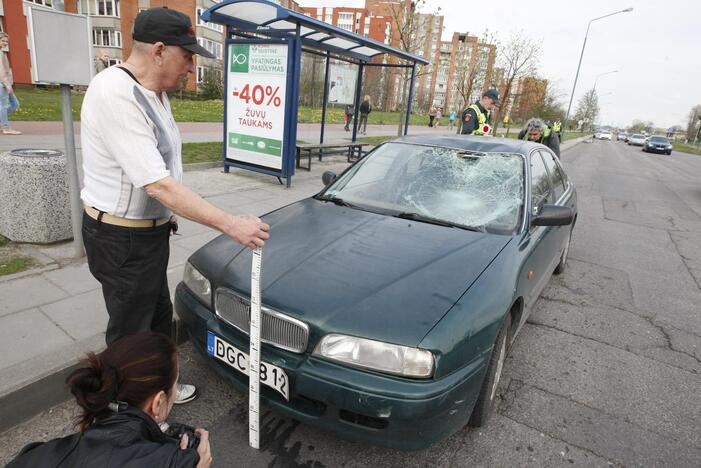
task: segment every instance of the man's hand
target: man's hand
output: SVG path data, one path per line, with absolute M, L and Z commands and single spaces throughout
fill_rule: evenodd
M 269 232 L 270 228 L 268 224 L 264 223 L 257 217 L 249 215 L 233 216 L 229 227 L 222 232 L 236 241 L 252 249 L 264 246 L 264 241 L 270 238 Z
M 153 183 L 145 185 L 144 188 L 148 195 L 156 199 L 172 211 L 180 216 L 216 229 L 240 243 L 252 249 L 263 246 L 265 240 L 269 239 L 269 226 L 256 217 L 252 216 L 234 216 L 212 205 L 201 197 L 169 176 Z
M 12 95 L 14 93 L 13 88 L 12 86 L 6 86 L 7 91 L 9 95 Z

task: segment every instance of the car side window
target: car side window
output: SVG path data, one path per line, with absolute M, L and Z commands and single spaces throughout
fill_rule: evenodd
M 541 155 L 543 158 L 550 174 L 554 194 L 552 203 L 555 203 L 565 191 L 564 177 L 561 169 L 554 157 L 550 152 L 545 151 L 541 151 Z
M 532 212 L 533 214 L 537 214 L 543 204 L 552 203 L 552 197 L 550 191 L 550 183 L 548 173 L 539 151 L 534 151 L 531 155 L 530 159 L 531 167 L 531 190 Z

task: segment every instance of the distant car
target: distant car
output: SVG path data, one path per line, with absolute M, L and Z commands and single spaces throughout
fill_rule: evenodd
M 599 130 L 595 133 L 594 138 L 604 140 L 612 140 L 612 133 L 608 130 Z
M 619 132 L 617 136 L 617 140 L 626 142 L 627 141 L 629 136 L 628 134 L 623 132 Z
M 462 136 L 412 136 L 382 144 L 339 175 L 324 173 L 325 188 L 318 194 L 262 216 L 274 232 L 265 245 L 261 289 L 262 320 L 261 403 L 291 417 L 355 439 L 403 449 L 423 448 L 457 431 L 466 424 L 483 425 L 494 404 L 507 350 L 524 324 L 551 275 L 564 270 L 577 211 L 576 190 L 556 156 L 542 144 L 508 139 Z M 243 391 L 248 392 L 248 365 L 251 270 L 252 252 L 222 234 L 189 257 L 174 303 L 195 347 L 208 357 L 208 363 Z
M 643 146 L 643 151 L 646 152 L 664 153 L 670 155 L 671 155 L 672 151 L 672 144 L 668 138 L 663 136 L 654 135 L 649 137 Z
M 638 146 L 644 146 L 645 144 L 645 136 L 641 134 L 632 134 L 627 141 L 628 146 L 629 145 Z

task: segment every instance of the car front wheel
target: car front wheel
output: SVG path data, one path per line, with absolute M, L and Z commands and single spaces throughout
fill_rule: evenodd
M 561 255 L 560 260 L 553 272 L 554 274 L 558 275 L 564 272 L 566 268 L 566 264 L 570 246 L 572 234 L 572 229 L 570 229 L 565 247 Z
M 508 330 L 510 326 L 511 316 L 508 314 L 500 329 L 490 356 L 489 363 L 479 396 L 473 410 L 468 425 L 475 427 L 481 427 L 487 422 L 493 410 L 494 402 L 506 355 L 507 347 Z

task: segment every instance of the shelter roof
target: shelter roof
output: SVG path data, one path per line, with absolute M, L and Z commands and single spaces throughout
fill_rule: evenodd
M 373 57 L 384 55 L 423 65 L 430 63 L 425 58 L 398 49 L 363 36 L 318 20 L 299 12 L 288 9 L 266 0 L 227 0 L 213 6 L 201 14 L 202 20 L 231 26 L 239 30 L 273 38 L 294 36 L 298 27 L 303 45 L 311 48 L 334 53 L 368 63 Z

